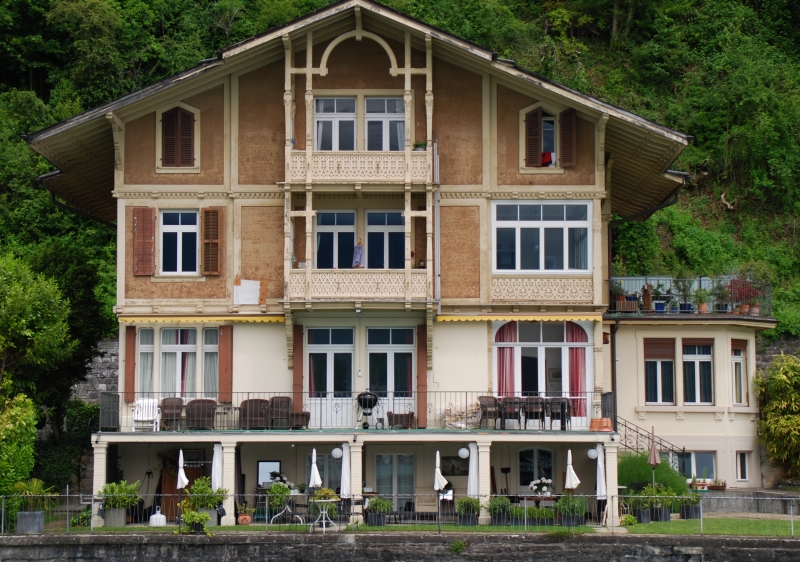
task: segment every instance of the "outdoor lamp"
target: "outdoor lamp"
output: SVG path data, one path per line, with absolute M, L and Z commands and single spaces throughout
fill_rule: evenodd
M 462 447 L 458 452 L 458 456 L 463 459 L 465 459 L 469 457 L 469 450 L 466 448 Z
M 596 448 L 590 448 L 587 453 L 589 458 L 592 460 L 596 460 L 598 456 L 598 454 Z
M 334 459 L 338 459 L 342 458 L 343 454 L 343 452 L 341 448 L 337 447 L 332 450 L 331 454 Z

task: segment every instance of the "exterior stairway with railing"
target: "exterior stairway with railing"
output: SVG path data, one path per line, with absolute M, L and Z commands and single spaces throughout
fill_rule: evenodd
M 647 453 L 650 449 L 653 438 L 652 433 L 618 416 L 617 417 L 617 431 L 620 436 L 620 445 L 622 449 L 632 451 L 636 453 Z M 655 438 L 656 446 L 663 459 L 667 461 L 676 471 L 681 472 L 680 462 L 686 449 L 677 446 L 657 436 Z

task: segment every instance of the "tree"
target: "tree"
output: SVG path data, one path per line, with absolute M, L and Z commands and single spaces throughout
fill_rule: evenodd
M 9 397 L 10 384 L 6 384 L 1 391 L 0 402 L 0 494 L 8 493 L 13 485 L 17 482 L 28 478 L 34 464 L 34 445 L 37 433 L 36 429 L 37 413 L 32 400 L 23 394 L 18 394 L 13 397 Z
M 760 439 L 772 459 L 781 463 L 784 467 L 787 477 L 796 478 L 800 477 L 800 358 L 792 355 L 781 355 L 755 380 L 760 397 L 761 417 L 759 424 L 759 433 Z

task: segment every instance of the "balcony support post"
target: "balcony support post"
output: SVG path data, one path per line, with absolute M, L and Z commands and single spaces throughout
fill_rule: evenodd
M 285 191 L 284 206 L 284 279 L 283 287 L 284 301 L 288 300 L 289 296 L 288 284 L 292 266 L 292 257 L 293 253 L 292 242 L 292 227 L 291 204 L 292 195 L 290 189 L 290 183 L 288 179 L 284 186 Z
M 230 526 L 236 524 L 235 506 L 234 495 L 236 487 L 236 476 L 235 463 L 236 441 L 222 441 L 223 457 L 223 480 L 222 487 L 228 490 L 228 495 L 223 503 L 226 514 L 221 520 L 220 524 L 223 526 Z
M 357 441 L 350 444 L 351 489 L 352 499 L 352 506 L 351 523 L 363 523 L 362 506 L 362 498 L 363 476 L 362 470 L 363 462 L 363 443 Z
M 93 442 L 93 474 L 92 491 L 94 497 L 98 497 L 106 483 L 107 451 L 108 442 Z M 98 516 L 98 511 L 103 502 L 93 502 L 92 507 L 93 511 L 92 516 L 92 528 L 102 527 L 104 524 L 104 520 Z
M 619 525 L 618 496 L 619 495 L 617 466 L 618 458 L 618 442 L 604 443 L 606 467 L 606 483 L 608 516 L 605 524 L 610 527 L 615 527 Z
M 433 208 L 433 198 L 432 183 L 426 183 L 426 208 L 425 212 L 426 228 L 426 300 L 433 300 Z
M 305 265 L 305 299 L 308 303 L 311 297 L 310 293 L 311 281 L 311 276 L 313 260 L 313 240 L 314 212 L 312 208 L 312 187 L 311 183 L 306 183 L 305 218 L 305 230 L 306 242 Z
M 491 524 L 491 517 L 488 511 L 484 506 L 488 503 L 487 501 L 491 493 L 491 441 L 477 441 L 478 455 L 479 493 L 482 505 L 478 523 L 483 525 L 487 525 Z
M 404 298 L 407 305 L 411 300 L 411 267 L 412 263 L 411 252 L 411 224 L 413 220 L 411 208 L 411 187 L 410 183 L 406 183 L 404 197 L 404 211 L 405 261 L 405 285 Z

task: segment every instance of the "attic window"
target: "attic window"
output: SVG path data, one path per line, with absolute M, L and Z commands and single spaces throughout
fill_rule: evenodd
M 563 167 L 576 166 L 576 113 L 574 109 L 570 109 L 560 112 L 548 110 L 538 105 L 520 110 L 520 173 L 527 173 L 563 173 Z
M 157 111 L 157 137 L 156 141 L 157 157 L 157 173 L 199 173 L 200 169 L 199 123 L 200 119 L 200 110 L 182 103 Z

